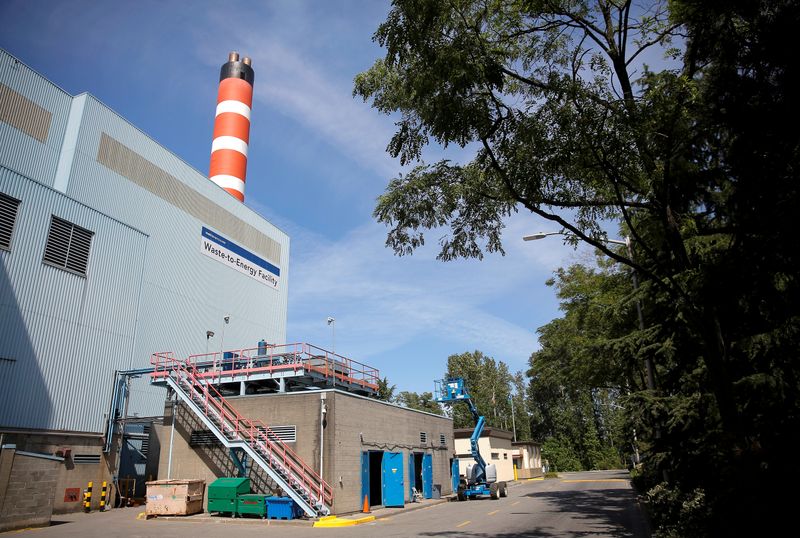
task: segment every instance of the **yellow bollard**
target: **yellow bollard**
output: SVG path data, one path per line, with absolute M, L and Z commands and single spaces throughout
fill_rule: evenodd
M 103 480 L 101 490 L 100 511 L 105 511 L 106 506 L 107 490 L 107 482 Z
M 515 465 L 513 465 L 514 480 L 516 480 L 518 479 L 517 466 Z
M 87 513 L 91 511 L 91 500 L 92 494 L 93 482 L 89 481 L 88 484 L 87 489 L 84 494 L 84 509 Z

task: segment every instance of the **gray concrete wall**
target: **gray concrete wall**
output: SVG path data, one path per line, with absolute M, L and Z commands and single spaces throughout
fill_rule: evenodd
M 52 458 L 42 457 L 22 453 L 12 448 L 2 448 L 0 452 L 0 532 L 8 530 L 36 526 L 48 526 L 53 512 L 53 502 L 58 480 L 58 473 L 61 462 Z
M 433 466 L 433 485 L 439 485 L 442 496 L 452 492 L 449 461 L 453 453 L 453 435 L 452 420 L 442 417 L 403 408 L 383 402 L 339 392 L 333 392 L 333 405 L 336 426 L 333 435 L 333 444 L 325 451 L 333 450 L 334 467 L 326 477 L 334 487 L 334 506 L 336 514 L 362 510 L 363 503 L 361 477 L 361 453 L 370 450 L 401 452 L 403 456 L 404 489 L 405 501 L 409 501 L 408 455 L 417 452 L 431 454 Z M 427 433 L 427 444 L 420 443 L 420 432 Z M 440 434 L 445 434 L 445 445 L 440 445 Z
M 50 433 L 4 433 L 3 443 L 16 445 L 18 451 L 55 455 L 63 449 L 70 449 L 70 456 L 56 466 L 55 473 L 56 477 L 55 494 L 52 499 L 53 513 L 65 513 L 82 511 L 82 493 L 90 481 L 93 482 L 92 510 L 99 509 L 101 485 L 104 480 L 109 484 L 107 504 L 109 508 L 113 506 L 115 492 L 111 486 L 111 469 L 113 469 L 113 460 L 109 460 L 102 452 L 103 441 L 100 437 Z M 83 464 L 75 462 L 75 455 L 96 455 L 100 457 L 100 462 L 95 464 Z M 67 490 L 79 490 L 77 499 L 67 498 Z

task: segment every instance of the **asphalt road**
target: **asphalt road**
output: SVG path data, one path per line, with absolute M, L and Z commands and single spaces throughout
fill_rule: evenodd
M 582 473 L 565 473 L 558 479 L 542 481 L 523 481 L 509 488 L 508 497 L 496 500 L 486 499 L 423 505 L 420 509 L 401 512 L 360 525 L 342 528 L 317 528 L 285 522 L 269 525 L 259 520 L 240 521 L 223 518 L 184 520 L 136 519 L 142 508 L 117 509 L 104 513 L 57 515 L 53 518 L 55 525 L 48 528 L 32 529 L 0 533 L 0 537 L 8 536 L 104 538 L 117 536 L 134 537 L 187 538 L 224 536 L 229 537 L 269 536 L 298 538 L 313 537 L 474 537 L 516 538 L 521 537 L 616 537 L 645 538 L 649 536 L 646 525 L 625 471 L 601 471 Z
M 488 537 L 505 538 L 528 537 L 620 537 L 643 538 L 649 536 L 646 525 L 629 482 L 627 471 L 603 471 L 586 473 L 565 473 L 560 479 L 541 481 L 525 481 L 510 488 L 508 497 L 496 500 L 486 499 L 447 503 L 400 514 L 368 524 L 348 529 L 331 529 L 339 536 L 388 537 L 419 536 L 436 537 Z

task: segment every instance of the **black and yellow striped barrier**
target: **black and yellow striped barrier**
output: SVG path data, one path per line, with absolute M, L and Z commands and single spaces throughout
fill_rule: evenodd
M 107 482 L 103 480 L 101 490 L 100 511 L 105 511 L 106 506 L 107 490 Z
M 92 494 L 93 482 L 89 481 L 86 490 L 84 493 L 84 509 L 87 513 L 91 511 L 91 500 Z

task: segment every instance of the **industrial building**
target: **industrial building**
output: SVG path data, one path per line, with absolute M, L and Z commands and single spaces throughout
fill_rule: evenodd
M 286 340 L 289 237 L 243 203 L 253 77 L 250 61 L 232 54 L 222 68 L 211 159 L 211 181 L 88 93 L 71 96 L 7 52 L 0 50 L 0 427 L 0 446 L 59 459 L 52 506 L 55 512 L 80 510 L 86 483 L 107 481 L 133 495 L 148 477 L 212 478 L 229 472 L 260 474 L 264 487 L 294 489 L 294 480 L 266 458 L 266 472 L 254 462 L 262 444 L 296 455 L 303 463 L 289 469 L 315 469 L 325 498 L 308 499 L 307 507 L 341 512 L 360 509 L 365 494 L 373 505 L 386 503 L 376 484 L 386 484 L 386 471 L 400 482 L 400 503 L 411 500 L 416 487 L 429 496 L 451 492 L 452 421 L 445 418 L 391 406 L 368 397 L 375 392 L 377 370 L 305 344 L 293 350 L 279 348 Z M 238 439 L 231 438 L 226 416 L 205 414 L 191 402 L 204 396 L 222 402 L 246 416 L 253 432 L 249 450 L 236 422 Z M 173 363 L 154 352 L 170 350 Z M 135 483 L 122 482 L 127 473 Z

